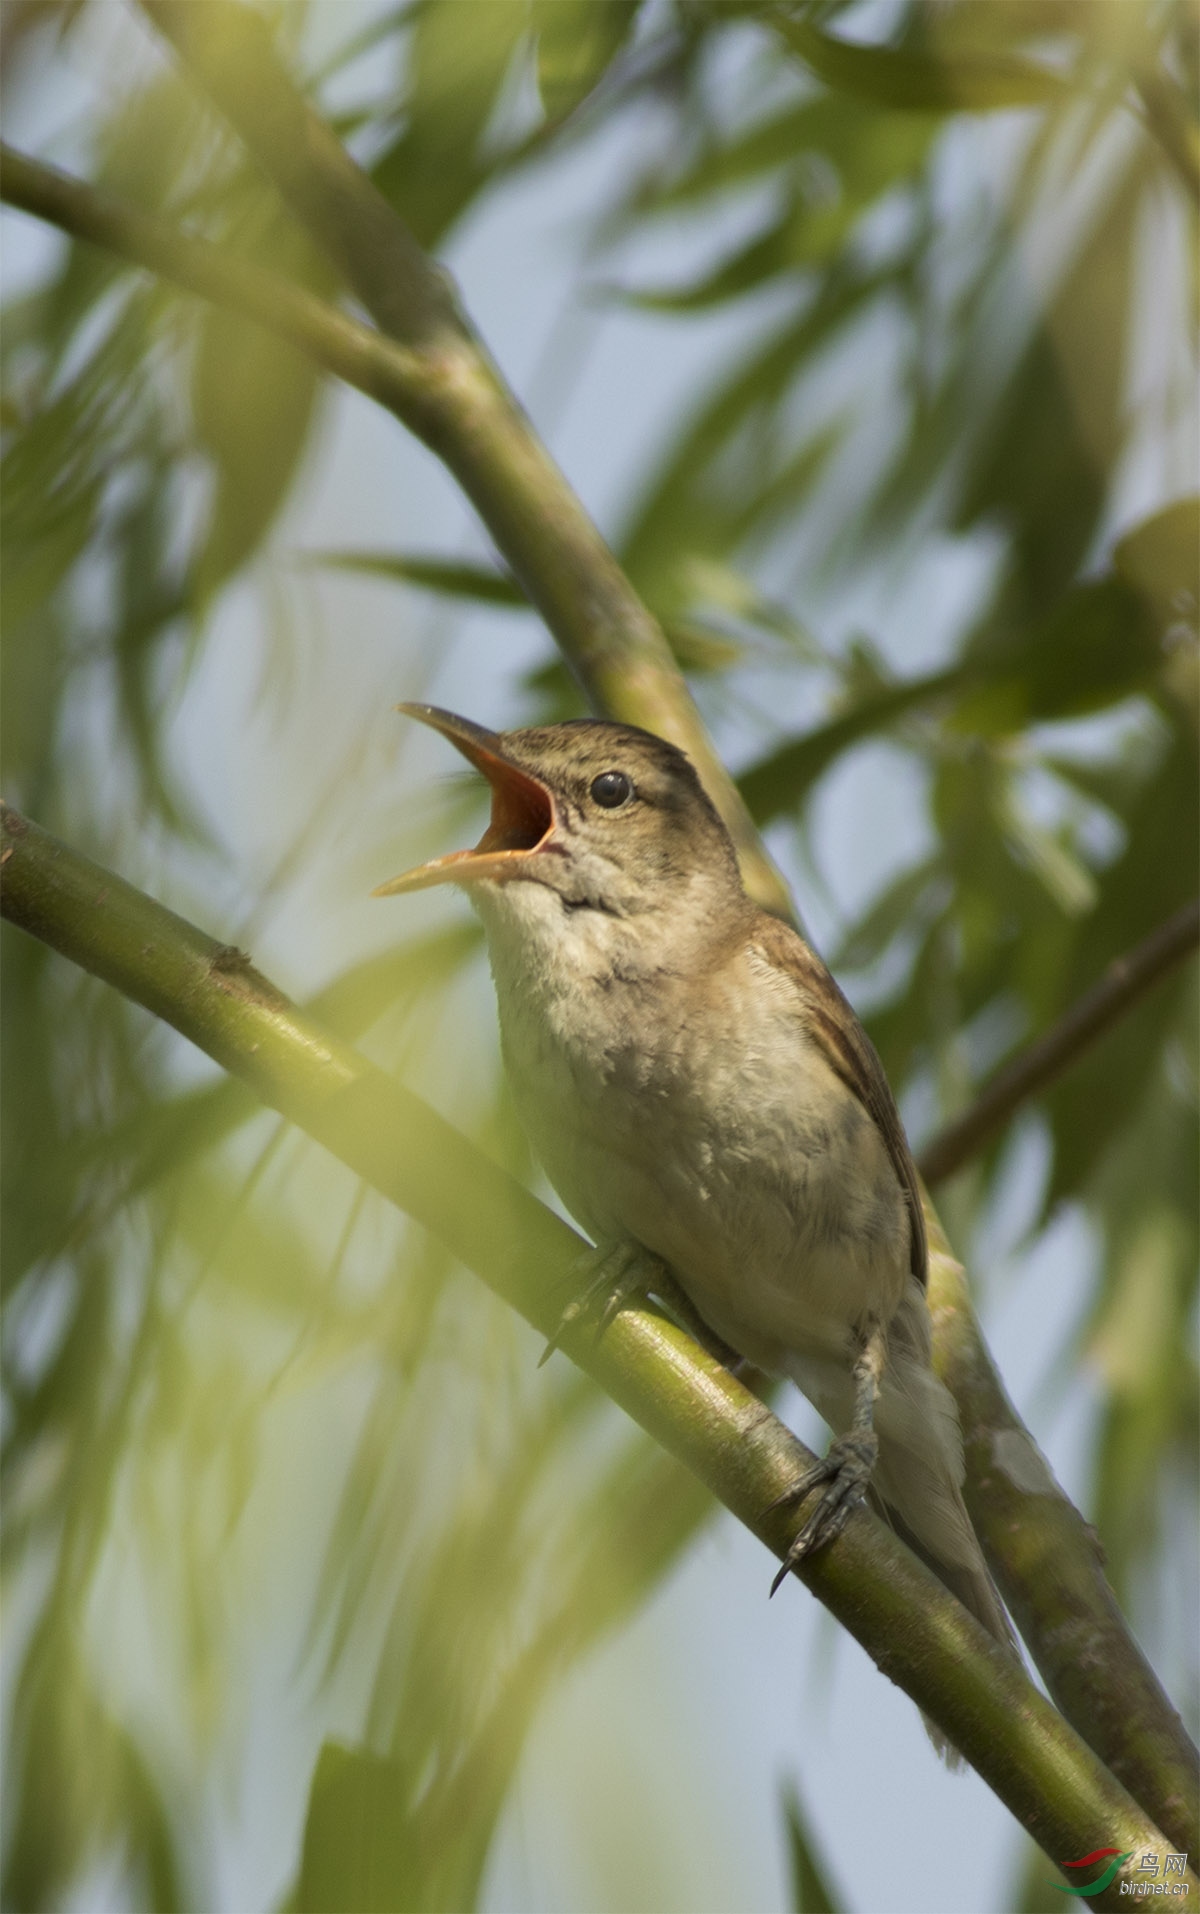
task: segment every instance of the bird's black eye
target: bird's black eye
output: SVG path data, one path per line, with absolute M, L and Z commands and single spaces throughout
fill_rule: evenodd
M 622 771 L 610 770 L 598 775 L 593 781 L 590 788 L 591 795 L 595 802 L 604 808 L 617 808 L 628 802 L 634 794 L 634 787 L 631 779 Z

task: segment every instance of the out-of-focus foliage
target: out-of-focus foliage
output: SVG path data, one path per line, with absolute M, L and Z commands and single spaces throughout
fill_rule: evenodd
M 795 1914 L 840 1914 L 839 1904 L 829 1885 L 815 1852 L 812 1834 L 806 1825 L 804 1813 L 798 1797 L 793 1791 L 784 1795 L 783 1808 L 789 1844 L 793 1893 L 792 1904 Z
M 703 0 L 430 0 L 362 13 L 318 3 L 280 16 L 294 59 L 423 243 L 437 247 L 489 196 L 603 146 L 582 268 L 590 297 L 682 329 L 720 310 L 731 317 L 706 379 L 648 459 L 615 544 L 670 636 L 782 857 L 818 879 L 814 821 L 831 777 L 881 741 L 923 784 L 920 848 L 855 912 L 824 895 L 835 965 L 860 997 L 891 1077 L 926 1130 L 1196 889 L 1197 720 L 1194 208 L 1181 175 L 1179 128 L 1196 123 L 1197 21 L 1184 0 L 913 0 L 887 9 L 742 7 Z M 203 1792 L 231 1720 L 250 1721 L 256 1645 L 283 1614 L 303 1706 L 327 1722 L 288 1904 L 299 1909 L 471 1907 L 497 1817 L 537 1705 L 572 1659 L 646 1597 L 704 1519 L 701 1494 L 559 1362 L 535 1373 L 530 1338 L 442 1256 L 229 1086 L 209 1083 L 147 1019 L 6 932 L 4 1005 L 4 1570 L 9 1622 L 6 1905 L 47 1908 L 92 1867 L 118 1867 L 123 1906 L 203 1905 L 213 1890 L 181 1771 Z M 353 567 L 511 618 L 521 600 L 504 576 L 451 554 L 315 552 L 299 572 L 277 528 L 300 473 L 325 454 L 320 381 L 277 341 L 67 244 L 3 321 L 3 743 L 6 796 L 212 927 L 246 938 L 302 887 L 313 844 L 336 842 L 356 872 L 380 797 L 348 751 L 340 781 L 322 794 L 304 775 L 305 646 L 351 656 L 347 628 L 311 631 L 310 581 Z M 1116 1584 L 1153 1642 L 1156 1590 L 1187 1541 L 1167 1517 L 1195 1498 L 1195 975 L 1163 984 L 1041 1103 L 1032 1122 L 1046 1152 L 1039 1220 L 1068 1199 L 1083 1206 L 1098 1241 L 1095 1288 L 1073 1354 L 1103 1376 L 1093 1512 Z M 137 25 L 102 4 L 4 5 L 8 103 L 38 99 L 74 57 L 104 74 L 64 141 L 89 177 L 329 295 L 333 278 L 232 141 Z M 378 953 L 347 940 L 322 1008 L 527 1174 L 492 1065 L 476 937 L 464 929 Z M 175 762 L 176 715 L 205 680 L 231 598 L 250 579 L 268 643 L 260 688 L 290 785 L 270 861 L 231 869 L 227 832 Z M 947 1192 L 946 1216 L 966 1249 L 1010 1158 L 1004 1138 Z M 550 647 L 512 699 L 531 722 L 579 710 Z M 686 233 L 691 274 L 632 283 L 622 260 Z M 464 824 L 458 790 L 405 820 L 412 849 Z M 789 1814 L 800 1906 L 830 1903 L 796 1808 Z M 941 555 L 920 601 L 928 630 L 893 610 L 927 552 Z M 951 559 L 970 567 L 971 589 L 946 600 Z

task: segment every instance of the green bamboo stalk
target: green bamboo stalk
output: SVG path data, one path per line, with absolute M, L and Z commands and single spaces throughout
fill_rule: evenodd
M 1063 1492 L 1044 1457 L 1016 1415 L 974 1323 L 964 1272 L 939 1233 L 931 1241 L 930 1302 L 935 1319 L 935 1366 L 959 1402 L 967 1464 L 965 1501 L 1005 1600 L 1025 1639 L 1039 1642 L 1038 1667 L 1055 1702 L 1116 1777 L 1142 1801 L 1154 1801 L 1155 1815 L 1180 1850 L 1195 1855 L 1200 1849 L 1196 1753 L 1181 1720 L 1130 1632 L 1104 1573 L 1100 1539 Z
M 7 918 L 168 1022 L 410 1215 L 436 1233 L 452 1252 L 545 1334 L 554 1327 L 584 1244 L 567 1226 L 416 1097 L 291 1003 L 235 948 L 221 944 L 4 806 L 1 909 Z M 1069 1861 L 1102 1845 L 1139 1853 L 1168 1846 L 1165 1837 L 1018 1667 L 880 1521 L 860 1508 L 836 1543 L 802 1566 L 800 1578 L 953 1741 L 1052 1860 Z M 586 1326 L 568 1334 L 563 1347 L 610 1395 L 782 1559 L 804 1515 L 772 1506 L 781 1492 L 814 1459 L 765 1406 L 676 1326 L 646 1309 L 630 1308 L 598 1339 Z M 1116 1907 L 1126 1866 L 1094 1904 Z

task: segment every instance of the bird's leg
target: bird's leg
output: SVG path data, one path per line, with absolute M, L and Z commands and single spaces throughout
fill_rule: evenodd
M 634 1241 L 599 1246 L 581 1257 L 575 1267 L 581 1286 L 578 1294 L 566 1305 L 539 1361 L 540 1367 L 559 1346 L 565 1333 L 584 1316 L 595 1315 L 597 1340 L 624 1307 L 653 1293 L 714 1358 L 732 1368 L 741 1358 L 709 1328 L 666 1263 Z
M 801 1499 L 823 1482 L 826 1490 L 792 1543 L 771 1587 L 772 1596 L 799 1562 L 820 1545 L 834 1539 L 841 1532 L 853 1507 L 864 1498 L 878 1455 L 878 1439 L 874 1429 L 874 1411 L 886 1358 L 886 1330 L 875 1324 L 866 1335 L 852 1371 L 855 1388 L 853 1416 L 849 1432 L 833 1441 L 825 1457 L 799 1478 L 770 1506 L 778 1507 Z

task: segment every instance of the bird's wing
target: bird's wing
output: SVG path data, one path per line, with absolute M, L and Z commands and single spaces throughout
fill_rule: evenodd
M 878 1055 L 854 1011 L 825 965 L 792 928 L 763 912 L 755 926 L 754 945 L 767 963 L 796 986 L 797 1011 L 810 1037 L 820 1049 L 832 1070 L 858 1099 L 874 1121 L 884 1141 L 905 1198 L 910 1218 L 910 1264 L 913 1274 L 924 1287 L 927 1279 L 927 1242 L 918 1177 L 896 1104 Z

